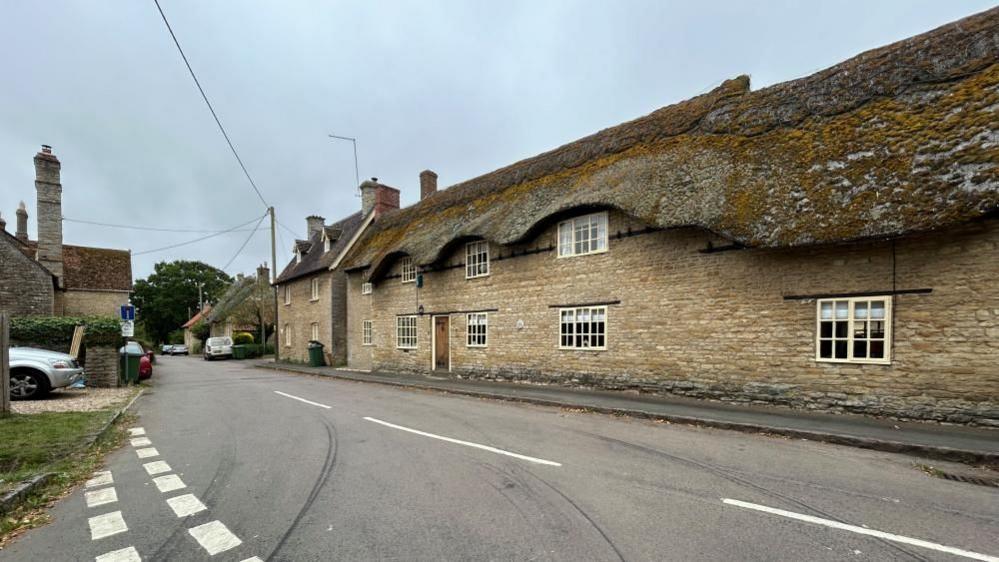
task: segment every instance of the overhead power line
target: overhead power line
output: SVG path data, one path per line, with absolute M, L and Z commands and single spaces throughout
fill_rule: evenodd
M 229 267 L 236 259 L 241 253 L 246 246 L 259 228 L 264 219 L 269 215 L 265 214 L 259 220 L 250 234 L 229 261 L 225 265 L 222 269 L 224 271 L 228 270 Z
M 223 126 L 214 108 L 208 98 L 184 52 L 168 20 L 160 5 L 158 0 L 153 0 L 189 72 L 211 113 L 219 129 L 247 179 L 258 197 L 265 207 L 269 207 L 236 150 L 229 136 Z
M 105 227 L 147 231 L 164 232 L 189 233 L 204 233 L 247 232 L 255 229 L 233 230 L 214 230 L 196 229 L 159 227 L 136 225 L 128 225 L 108 223 L 63 217 L 62 221 Z
M 233 232 L 254 222 L 260 219 L 254 219 L 235 226 L 230 229 L 225 230 L 187 241 L 158 248 L 131 253 L 133 257 L 180 247 L 192 244 L 218 236 Z
M 295 231 L 285 225 L 279 221 L 277 221 L 279 225 L 287 231 L 292 235 L 295 240 L 299 239 Z

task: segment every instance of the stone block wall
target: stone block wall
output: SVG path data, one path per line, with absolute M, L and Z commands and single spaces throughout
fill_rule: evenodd
M 0 263 L 2 267 L 0 274 L 0 309 L 14 316 L 52 315 L 54 311 L 54 290 L 53 277 L 37 263 L 26 256 L 12 243 L 5 239 L 6 235 L 0 233 Z
M 119 353 L 117 348 L 110 346 L 91 346 L 86 347 L 85 370 L 87 385 L 93 387 L 117 387 L 119 383 Z
M 348 338 L 351 367 L 422 372 L 431 370 L 431 314 L 450 315 L 451 374 L 455 376 L 665 392 L 737 402 L 775 403 L 804 408 L 999 425 L 999 261 L 999 221 L 993 220 L 898 240 L 779 250 L 737 250 L 702 254 L 710 240 L 717 247 L 727 243 L 698 228 L 645 232 L 642 224 L 612 211 L 608 252 L 569 258 L 556 258 L 554 225 L 544 230 L 536 239 L 515 248 L 490 245 L 491 275 L 467 280 L 463 266 L 424 273 L 424 289 L 400 282 L 397 263 L 385 278 L 376 282 L 373 295 L 360 295 L 363 272 L 351 272 L 348 287 Z M 930 288 L 932 293 L 895 296 L 892 360 L 890 366 L 815 362 L 816 301 L 786 300 L 783 296 L 888 291 L 898 289 Z M 558 347 L 558 305 L 618 302 L 607 306 L 607 350 L 563 350 Z M 488 348 L 465 347 L 466 312 L 489 309 Z M 396 349 L 396 315 L 416 313 L 421 304 L 426 313 L 418 318 L 418 349 Z M 373 320 L 373 346 L 361 346 L 361 321 Z M 459 266 L 465 259 L 461 244 L 447 263 Z
M 118 317 L 120 306 L 128 303 L 129 293 L 124 291 L 96 291 L 75 289 L 65 291 L 62 300 L 63 315 L 70 316 L 105 316 Z
M 307 345 L 311 338 L 311 324 L 317 322 L 319 334 L 318 340 L 325 345 L 325 351 L 330 352 L 334 348 L 332 336 L 332 303 L 331 292 L 333 288 L 333 274 L 327 270 L 316 274 L 296 279 L 279 286 L 278 297 L 278 326 L 280 345 L 278 352 L 282 360 L 301 362 L 308 361 Z M 314 277 L 319 279 L 319 298 L 314 300 L 311 296 L 311 281 Z M 289 287 L 292 292 L 291 304 L 285 304 L 285 286 Z

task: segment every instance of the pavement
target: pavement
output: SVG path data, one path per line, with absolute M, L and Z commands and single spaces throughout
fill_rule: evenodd
M 419 375 L 357 371 L 330 367 L 315 367 L 262 360 L 255 363 L 258 367 L 359 381 L 441 391 L 479 397 L 528 402 L 537 404 L 586 409 L 597 412 L 648 418 L 749 432 L 761 432 L 886 451 L 913 454 L 935 459 L 999 466 L 999 429 L 974 427 L 930 422 L 909 422 L 852 414 L 820 413 L 773 406 L 740 405 L 713 401 L 629 392 L 600 391 L 554 386 L 429 377 Z
M 919 459 L 900 454 L 637 418 L 600 415 L 570 409 L 263 370 L 246 361 L 204 362 L 197 358 L 169 357 L 157 362 L 151 388 L 136 401 L 132 441 L 111 455 L 89 484 L 74 491 L 52 508 L 53 521 L 20 537 L 0 553 L 0 560 L 310 561 L 315 560 L 942 560 L 999 560 L 999 489 L 934 478 L 921 470 Z

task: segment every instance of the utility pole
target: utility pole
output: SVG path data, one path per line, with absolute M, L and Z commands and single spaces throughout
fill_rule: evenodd
M 275 363 L 280 359 L 280 349 L 278 321 L 278 301 L 277 286 L 273 284 L 277 278 L 276 243 L 276 220 L 274 206 L 267 208 L 270 215 L 271 239 L 271 251 L 272 257 L 271 280 L 273 290 L 274 312 L 274 319 Z M 266 350 L 266 338 L 264 338 L 264 350 Z
M 332 134 L 327 135 L 331 138 L 342 140 L 346 140 L 352 142 L 353 146 L 354 163 L 355 171 L 355 186 L 360 186 L 356 144 L 356 138 L 350 137 L 340 136 Z

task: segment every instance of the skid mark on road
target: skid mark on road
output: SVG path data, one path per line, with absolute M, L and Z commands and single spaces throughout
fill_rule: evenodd
M 561 467 L 561 463 L 520 454 L 490 446 L 439 435 L 395 424 L 374 418 L 370 417 L 363 417 L 364 420 L 379 424 L 388 427 L 422 436 L 447 442 L 488 451 L 493 453 L 512 457 L 538 464 Z
M 738 500 L 726 498 L 721 499 L 725 504 L 784 517 L 846 531 L 910 545 L 982 561 L 991 562 L 999 562 L 999 557 L 978 553 L 927 541 L 835 521 Z

